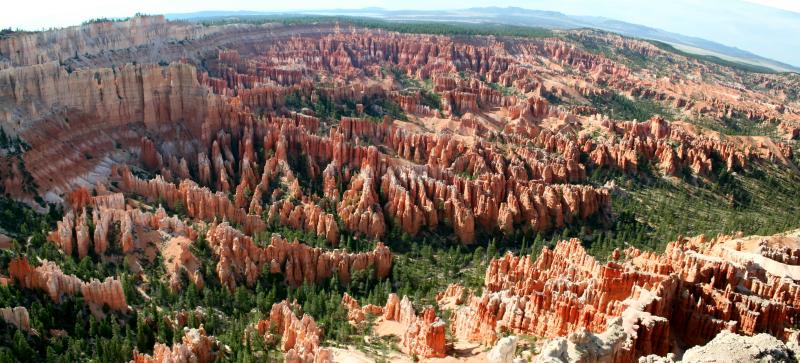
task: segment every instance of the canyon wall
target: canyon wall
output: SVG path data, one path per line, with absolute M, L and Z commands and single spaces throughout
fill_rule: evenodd
M 722 236 L 709 241 L 701 237 L 672 242 L 661 255 L 629 248 L 620 259 L 603 264 L 588 256 L 578 240 L 562 241 L 552 250 L 545 248 L 537 259 L 509 254 L 491 261 L 487 269 L 483 294 L 471 297 L 455 311 L 451 329 L 458 339 L 493 344 L 503 332 L 548 337 L 562 337 L 548 343 L 542 354 L 555 357 L 626 362 L 652 354 L 663 356 L 676 347 L 699 345 L 709 341 L 723 330 L 746 335 L 766 333 L 786 340 L 794 329 L 790 326 L 798 317 L 798 271 L 791 261 L 795 251 L 789 247 L 777 249 L 771 245 L 791 246 L 788 240 L 798 241 L 800 234 L 795 231 L 760 240 Z M 584 351 L 574 347 L 583 344 L 599 345 L 599 350 Z M 458 294 L 455 287 L 441 295 L 440 300 Z

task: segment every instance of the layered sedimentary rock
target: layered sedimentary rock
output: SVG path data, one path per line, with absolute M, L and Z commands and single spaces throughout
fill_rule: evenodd
M 380 316 L 383 321 L 397 321 L 400 325 L 401 337 L 401 350 L 408 355 L 430 358 L 435 357 L 444 357 L 446 353 L 446 338 L 445 323 L 436 315 L 436 311 L 431 307 L 424 308 L 419 316 L 417 315 L 410 300 L 405 296 L 400 301 L 396 294 L 390 294 L 384 307 L 369 305 L 360 307 L 357 301 L 346 293 L 343 297 L 342 303 L 348 310 L 348 319 L 354 323 L 360 323 L 367 314 Z
M 708 241 L 702 238 L 687 239 L 670 243 L 664 254 L 645 253 L 629 247 L 622 262 L 600 263 L 586 254 L 578 240 L 562 241 L 552 251 L 545 248 L 537 259 L 508 255 L 491 261 L 487 269 L 484 293 L 480 296 L 471 296 L 465 304 L 455 312 L 452 328 L 459 339 L 492 344 L 501 332 L 549 337 L 570 336 L 549 343 L 548 353 L 565 360 L 584 359 L 604 359 L 623 363 L 650 354 L 664 355 L 676 346 L 704 344 L 723 330 L 749 335 L 765 332 L 785 340 L 793 330 L 787 323 L 798 319 L 798 293 L 795 266 L 778 260 L 791 262 L 795 244 L 800 238 L 797 231 L 765 239 L 721 237 Z M 592 351 L 572 349 L 572 344 L 593 346 Z
M 24 288 L 43 290 L 54 302 L 59 303 L 63 296 L 72 296 L 80 293 L 84 301 L 92 307 L 92 311 L 97 315 L 102 315 L 101 308 L 107 306 L 110 310 L 124 311 L 128 308 L 120 280 L 108 276 L 103 282 L 93 279 L 89 282 L 85 282 L 73 275 L 65 275 L 55 263 L 44 260 L 40 266 L 33 268 L 25 258 L 16 258 L 9 263 L 9 273 L 11 278 Z
M 24 33 L 18 36 L 5 38 L 0 40 L 0 56 L 8 58 L 14 66 L 38 64 L 53 61 L 65 61 L 70 58 L 99 53 L 105 51 L 143 46 L 168 39 L 175 40 L 182 40 L 201 36 L 209 30 L 200 26 L 183 23 L 168 23 L 163 15 L 156 16 L 136 16 L 120 22 L 107 21 L 90 23 L 80 26 L 42 32 Z
M 184 335 L 179 343 L 175 343 L 170 347 L 161 343 L 156 343 L 153 349 L 153 355 L 134 352 L 132 363 L 208 363 L 213 362 L 220 358 L 222 353 L 222 345 L 217 341 L 215 337 L 206 335 L 204 328 L 201 326 L 196 329 L 184 328 Z
M 603 266 L 585 253 L 577 239 L 557 244 L 555 251 L 544 250 L 538 259 L 520 258 L 509 255 L 492 261 L 487 269 L 485 285 L 488 292 L 480 297 L 469 297 L 468 307 L 458 311 L 454 327 L 457 334 L 468 340 L 492 343 L 496 338 L 496 333 L 504 330 L 540 336 L 559 336 L 582 327 L 595 331 L 603 331 L 608 317 L 619 316 L 626 307 L 621 302 L 630 295 L 634 286 L 654 283 L 656 280 L 644 275 L 626 274 L 616 265 Z M 566 275 L 570 280 L 558 279 Z
M 91 142 L 103 155 L 113 150 L 115 140 L 123 140 L 122 147 L 134 147 L 144 135 L 136 130 L 121 128 L 127 136 L 107 138 L 95 133 L 116 131 L 111 126 L 123 126 L 142 121 L 151 129 L 156 125 L 184 119 L 194 138 L 203 140 L 203 148 L 210 148 L 215 133 L 226 123 L 221 116 L 242 120 L 239 110 L 257 109 L 280 110 L 285 104 L 285 96 L 298 92 L 301 98 L 311 100 L 322 95 L 333 100 L 387 95 L 397 97 L 402 107 L 421 116 L 431 116 L 427 109 L 419 109 L 419 93 L 398 91 L 377 86 L 364 80 L 370 77 L 385 77 L 374 71 L 387 62 L 407 75 L 431 81 L 446 113 L 474 112 L 498 107 L 513 120 L 537 121 L 550 117 L 568 120 L 579 116 L 565 109 L 551 106 L 542 95 L 598 94 L 609 95 L 616 92 L 673 103 L 694 113 L 745 117 L 751 120 L 784 120 L 786 125 L 796 124 L 798 113 L 776 102 L 753 102 L 751 93 L 742 100 L 729 97 L 731 85 L 683 80 L 684 84 L 658 84 L 603 56 L 583 51 L 566 41 L 557 39 L 498 42 L 490 38 L 477 38 L 473 44 L 445 37 L 387 34 L 358 29 L 343 37 L 331 25 L 286 27 L 264 32 L 261 27 L 201 27 L 184 23 L 166 23 L 162 17 L 136 17 L 119 24 L 105 22 L 61 30 L 10 36 L 0 44 L 0 51 L 14 67 L 6 72 L 10 93 L 4 95 L 18 104 L 21 112 L 7 112 L 4 116 L 28 114 L 18 120 L 36 120 L 42 108 L 27 100 L 40 99 L 47 105 L 87 110 L 88 115 L 71 117 L 65 134 Z M 534 57 L 587 71 L 587 79 L 578 79 L 551 66 L 552 76 L 565 79 L 562 86 L 545 86 Z M 110 67 L 148 58 L 165 47 L 165 58 L 189 63 L 166 66 Z M 615 38 L 611 44 L 654 57 L 667 57 L 666 53 L 650 45 Z M 308 82 L 314 74 L 327 74 L 338 87 L 311 87 Z M 78 160 L 84 150 L 70 153 L 71 165 L 84 164 L 73 172 L 85 175 L 92 163 Z M 192 39 L 196 54 L 179 53 L 180 45 L 172 43 Z M 100 126 L 82 121 L 89 115 L 111 120 Z M 37 140 L 29 140 L 36 153 L 47 152 Z M 521 91 L 519 95 L 497 91 L 497 85 Z M 253 52 L 248 46 L 262 41 L 264 52 Z M 202 64 L 207 72 L 195 72 L 190 64 Z M 183 149 L 180 154 L 192 163 L 191 153 Z M 703 167 L 692 159 L 689 164 L 701 171 Z M 86 140 L 85 136 L 102 136 L 102 140 Z M 40 186 L 46 185 L 44 176 L 36 178 Z M 311 132 L 313 123 L 301 121 Z M 85 127 L 92 127 L 91 134 L 82 134 Z M 583 37 L 599 41 L 590 34 L 579 34 Z M 69 68 L 59 66 L 56 60 L 68 64 Z M 209 97 L 208 90 L 222 97 Z M 280 41 L 295 35 L 291 42 Z M 700 100 L 687 101 L 699 94 Z M 46 132 L 56 136 L 53 128 Z M 42 164 L 28 170 L 39 170 Z M 102 97 L 113 93 L 118 97 Z
M 24 153 L 23 158 L 26 167 L 41 192 L 64 193 L 76 186 L 92 185 L 96 180 L 103 180 L 108 173 L 111 157 L 120 157 L 123 149 L 138 150 L 142 127 L 159 134 L 175 126 L 174 122 L 185 120 L 197 120 L 184 124 L 194 138 L 202 139 L 202 124 L 205 120 L 210 126 L 218 122 L 226 107 L 220 99 L 211 97 L 198 83 L 194 67 L 182 63 L 169 66 L 146 65 L 81 70 L 70 73 L 55 62 L 0 71 L 0 83 L 7 92 L 1 92 L 0 97 L 14 106 L 0 115 L 0 119 L 19 128 L 21 137 L 31 145 L 31 149 Z
M 593 198 L 594 194 L 603 195 L 603 190 L 581 191 L 583 197 L 576 199 L 558 192 L 569 186 L 551 191 L 549 196 L 540 185 L 526 185 L 519 180 L 541 180 L 546 183 L 579 181 L 586 176 L 576 154 L 571 153 L 565 162 L 549 160 L 543 163 L 538 155 L 502 155 L 480 143 L 469 148 L 449 137 L 413 134 L 387 124 L 370 129 L 365 121 L 343 119 L 340 127 L 332 130 L 329 138 L 318 138 L 268 130 L 239 115 L 226 125 L 221 125 L 219 114 L 230 112 L 220 109 L 240 107 L 235 97 L 221 105 L 219 99 L 202 96 L 197 101 L 185 102 L 186 97 L 198 97 L 194 83 L 184 80 L 195 78 L 225 97 L 254 88 L 258 79 L 277 81 L 284 85 L 303 77 L 302 72 L 289 76 L 268 72 L 260 75 L 236 74 L 234 68 L 211 68 L 220 72 L 233 72 L 222 78 L 224 86 L 205 75 L 195 77 L 182 76 L 184 70 L 176 65 L 169 68 L 169 76 L 154 81 L 160 88 L 164 79 L 170 81 L 170 88 L 158 94 L 177 92 L 163 113 L 134 109 L 119 118 L 142 119 L 147 126 L 151 119 L 167 120 L 186 119 L 197 120 L 189 125 L 191 135 L 202 140 L 207 151 L 192 155 L 184 141 L 159 146 L 149 138 L 136 137 L 142 162 L 149 169 L 161 169 L 163 180 L 186 179 L 190 168 L 198 167 L 200 183 L 224 192 L 237 190 L 233 209 L 213 191 L 194 193 L 206 206 L 198 209 L 197 200 L 186 196 L 193 187 L 181 183 L 183 191 L 180 197 L 166 189 L 161 193 L 130 186 L 125 177 L 127 189 L 154 198 L 164 198 L 171 206 L 178 201 L 187 206 L 193 217 L 204 219 L 214 215 L 221 215 L 244 225 L 247 233 L 264 229 L 263 222 L 246 214 L 265 210 L 256 200 L 272 188 L 262 183 L 256 187 L 252 177 L 254 167 L 258 162 L 252 152 L 231 153 L 231 145 L 239 143 L 244 151 L 260 144 L 274 151 L 278 158 L 287 161 L 286 150 L 307 151 L 309 170 L 316 174 L 323 168 L 328 181 L 332 171 L 327 166 L 372 166 L 339 183 L 351 186 L 337 209 L 347 228 L 371 237 L 381 237 L 386 231 L 382 209 L 388 213 L 387 219 L 401 226 L 404 232 L 414 235 L 422 228 L 432 228 L 441 223 L 451 226 L 463 243 L 472 243 L 476 226 L 509 232 L 519 227 L 543 230 L 569 223 L 573 214 L 582 218 L 606 212 L 607 198 Z M 431 180 L 408 169 L 396 167 L 388 178 L 384 158 L 376 148 L 353 147 L 342 143 L 352 138 L 368 136 L 378 143 L 387 145 L 405 159 L 429 165 Z M 443 90 L 478 95 L 481 103 L 509 105 L 513 104 L 476 79 L 454 82 L 452 87 L 439 75 L 433 77 Z M 334 244 L 336 232 L 329 214 L 320 222 L 316 210 L 303 207 L 302 214 L 295 208 L 291 222 L 325 237 Z M 475 182 L 462 180 L 436 169 L 449 168 L 452 172 L 478 175 L 490 171 L 497 175 Z M 238 52 L 230 50 L 219 53 L 219 60 L 225 64 L 238 65 L 250 62 Z M 498 59 L 499 66 L 471 66 L 493 79 L 504 79 L 493 71 L 502 72 L 508 59 Z M 319 119 L 295 114 L 293 123 L 311 132 L 318 128 Z M 124 107 L 91 100 L 87 105 L 101 110 L 95 113 L 107 114 Z M 547 113 L 541 99 L 528 99 L 535 117 L 543 116 Z M 201 105 L 192 109 L 197 115 L 186 115 L 185 111 L 172 109 L 175 103 Z M 507 187 L 508 181 L 501 175 L 512 172 L 518 185 Z M 177 150 L 180 156 L 167 161 L 162 151 Z M 246 189 L 254 193 L 248 209 L 244 198 Z M 267 60 L 256 58 L 252 62 L 276 68 Z M 128 100 L 123 94 L 121 104 L 140 104 L 134 99 Z M 387 44 L 398 41 L 366 35 Z M 338 199 L 339 192 L 330 190 L 331 183 L 327 182 L 329 194 Z M 461 101 L 463 109 L 476 108 Z M 431 49 L 431 60 L 440 55 Z M 438 43 L 449 44 L 445 39 L 435 38 Z M 564 153 L 564 149 L 554 148 L 553 152 Z M 423 61 L 412 66 L 426 67 Z M 540 204 L 547 205 L 546 212 L 542 211 Z M 514 192 L 524 195 L 519 201 Z M 258 103 L 262 107 L 277 105 Z M 337 54 L 338 58 L 354 56 Z M 360 64 L 352 59 L 347 64 Z M 100 73 L 101 86 L 105 75 Z M 524 73 L 519 67 L 513 72 Z M 238 163 L 241 170 L 232 169 Z
M 56 68 L 37 73 L 26 69 L 9 75 L 8 82 L 21 85 L 16 93 L 6 95 L 25 108 L 25 100 L 40 98 L 51 104 L 80 108 L 90 115 L 103 115 L 105 132 L 122 132 L 134 122 L 140 122 L 155 135 L 144 137 L 134 127 L 123 137 L 111 136 L 70 154 L 69 164 L 46 166 L 71 171 L 66 177 L 70 184 L 57 184 L 37 172 L 33 177 L 44 190 L 59 192 L 80 181 L 99 158 L 118 149 L 134 148 L 147 169 L 160 171 L 165 181 L 188 178 L 190 169 L 198 168 L 199 183 L 223 192 L 236 192 L 235 209 L 224 207 L 220 214 L 245 225 L 247 233 L 265 228 L 256 220 L 247 216 L 245 190 L 253 192 L 249 212 L 256 213 L 265 207 L 254 203 L 256 196 L 276 193 L 269 186 L 253 181 L 253 172 L 259 162 L 253 152 L 230 153 L 236 143 L 241 145 L 240 151 L 262 146 L 293 166 L 282 170 L 296 168 L 296 162 L 286 157 L 286 150 L 302 151 L 312 176 L 332 165 L 358 167 L 370 164 L 372 171 L 361 170 L 343 181 L 339 191 L 326 190 L 337 199 L 345 186 L 351 186 L 337 209 L 347 228 L 371 237 L 381 237 L 386 231 L 382 208 L 390 212 L 389 220 L 399 224 L 405 232 L 414 235 L 422 228 L 432 228 L 441 223 L 452 226 L 464 244 L 473 241 L 475 225 L 507 232 L 520 225 L 541 230 L 563 223 L 551 201 L 549 208 L 555 214 L 546 218 L 529 212 L 518 213 L 510 194 L 518 188 L 536 189 L 535 193 L 543 197 L 539 186 L 525 185 L 506 189 L 502 175 L 509 171 L 525 180 L 541 180 L 546 183 L 578 181 L 586 175 L 574 154 L 565 162 L 528 155 L 520 158 L 496 152 L 480 142 L 469 149 L 464 143 L 444 135 L 413 134 L 387 124 L 369 129 L 366 120 L 342 120 L 341 127 L 332 129 L 330 136 L 321 138 L 298 134 L 293 130 L 272 131 L 253 121 L 243 106 L 277 108 L 280 96 L 290 91 L 288 86 L 267 86 L 270 102 L 249 100 L 261 82 L 276 81 L 282 85 L 297 83 L 306 76 L 304 72 L 286 72 L 271 60 L 255 57 L 251 59 L 236 50 L 219 51 L 219 64 L 213 62 L 210 71 L 222 73 L 219 78 L 194 72 L 190 66 L 175 64 L 165 68 L 153 67 L 124 68 L 90 74 L 79 70 L 62 76 Z M 476 110 L 466 95 L 476 95 L 483 105 L 510 105 L 518 103 L 476 79 L 456 80 L 428 71 L 438 58 L 452 62 L 440 49 L 430 49 L 426 60 L 406 63 L 413 49 L 408 39 L 385 38 L 367 33 L 356 36 L 379 42 L 383 52 L 399 52 L 401 57 L 396 60 L 401 66 L 419 68 L 417 75 L 432 78 L 448 92 L 453 92 L 461 109 Z M 351 139 L 365 136 L 368 128 L 375 144 L 383 144 L 407 160 L 430 166 L 433 180 L 410 180 L 427 189 L 424 194 L 401 178 L 399 183 L 386 182 L 386 155 L 372 147 L 355 147 L 346 143 Z M 364 72 L 368 67 L 362 58 L 367 52 L 361 49 L 352 54 L 344 54 L 327 48 L 307 47 L 310 38 L 304 38 L 275 51 L 298 51 L 329 55 L 351 66 L 343 68 L 336 66 L 318 71 Z M 474 49 L 457 44 L 457 61 L 492 79 L 503 79 L 502 72 L 512 70 L 505 55 L 487 60 L 486 66 L 478 64 L 467 55 Z M 46 170 L 39 163 L 58 149 L 37 147 L 45 138 L 30 136 L 34 148 L 27 163 L 32 170 Z M 329 217 L 312 227 L 314 212 L 305 222 L 307 229 L 324 235 L 333 243 L 335 232 Z M 319 119 L 294 113 L 292 123 L 311 133 L 319 128 Z M 190 136 L 200 141 L 200 145 L 190 140 L 169 140 L 177 120 L 185 120 Z M 496 175 L 489 179 L 474 183 L 450 176 L 443 168 L 459 173 L 477 175 L 490 171 Z M 88 127 L 82 115 L 63 118 L 70 132 L 35 132 L 72 135 L 71 129 Z M 543 101 L 532 98 L 528 100 L 536 118 L 547 114 Z M 257 74 L 238 74 L 246 63 L 273 70 Z M 110 84 L 118 84 L 118 98 L 102 98 L 102 90 Z M 67 88 L 71 84 L 90 95 L 76 99 Z M 216 211 L 200 212 L 193 203 L 188 209 L 204 219 Z M 340 98 L 353 96 L 344 91 L 330 91 L 327 97 Z M 203 203 L 226 204 L 219 197 L 209 201 L 207 192 Z M 448 39 L 432 38 L 443 47 L 453 45 Z M 581 217 L 605 211 L 588 207 Z M 35 83 L 49 85 L 38 90 L 24 85 Z M 108 171 L 106 163 L 101 171 L 91 176 L 101 178 Z M 184 198 L 165 198 L 170 205 L 179 200 L 186 206 Z M 277 126 L 288 123 L 286 119 L 275 119 L 270 122 Z M 203 85 L 208 86 L 221 97 L 208 95 Z M 360 91 L 368 95 L 383 91 L 365 88 Z M 395 166 L 395 173 L 410 173 L 408 169 Z M 523 68 L 515 67 L 512 71 L 523 76 Z M 141 73 L 141 77 L 127 76 L 128 72 Z M 309 90 L 301 89 L 302 97 L 307 97 Z M 159 94 L 150 99 L 149 92 Z M 307 64 L 313 69 L 321 65 Z M 131 80 L 143 80 L 141 85 Z
M 219 256 L 219 262 L 216 269 L 221 282 L 231 290 L 241 281 L 245 281 L 248 286 L 252 286 L 264 267 L 268 267 L 270 272 L 284 274 L 285 281 L 291 285 L 298 286 L 304 283 L 317 283 L 336 275 L 340 281 L 349 282 L 352 272 L 367 269 L 373 269 L 376 277 L 383 280 L 390 273 L 392 256 L 390 250 L 379 242 L 372 252 L 360 253 L 348 253 L 340 250 L 326 251 L 319 248 L 313 248 L 298 242 L 290 242 L 276 234 L 272 235 L 269 245 L 265 247 L 258 247 L 252 238 L 231 227 L 228 222 L 210 226 L 206 238 L 215 254 Z
M 178 291 L 182 270 L 200 287 L 199 263 L 188 247 L 197 234 L 190 224 L 210 225 L 206 237 L 213 248 L 218 278 L 231 291 L 239 284 L 253 285 L 263 270 L 282 274 L 289 285 L 320 282 L 334 276 L 346 283 L 354 270 L 373 269 L 379 279 L 388 276 L 392 256 L 382 243 L 368 253 L 326 251 L 273 236 L 265 248 L 256 243 L 274 225 L 321 237 L 335 247 L 341 234 L 370 240 L 448 230 L 464 245 L 496 233 L 548 232 L 572 225 L 594 225 L 611 218 L 611 194 L 587 176 L 605 167 L 625 172 L 714 178 L 722 172 L 737 172 L 768 164 L 794 171 L 792 146 L 773 137 L 721 135 L 691 124 L 653 117 L 648 120 L 615 120 L 597 110 L 616 101 L 647 101 L 668 107 L 676 118 L 779 128 L 782 137 L 797 138 L 800 108 L 790 96 L 797 83 L 785 75 L 751 75 L 695 61 L 642 41 L 577 29 L 560 38 L 456 37 L 404 34 L 352 27 L 343 32 L 338 24 L 201 26 L 150 17 L 136 17 L 122 23 L 103 22 L 48 32 L 9 34 L 0 41 L 0 126 L 10 137 L 0 151 L 0 184 L 4 193 L 34 205 L 40 196 L 49 202 L 64 203 L 67 212 L 48 238 L 69 256 L 112 258 L 118 247 L 126 257 L 163 253 L 171 289 Z M 456 338 L 491 344 L 506 332 L 551 337 L 575 334 L 552 344 L 571 359 L 570 344 L 596 347 L 583 358 L 626 362 L 647 354 L 662 354 L 679 345 L 703 344 L 725 329 L 747 335 L 767 332 L 784 339 L 796 323 L 800 252 L 770 240 L 759 242 L 723 238 L 712 241 L 684 240 L 671 244 L 662 256 L 630 249 L 605 265 L 589 257 L 577 241 L 564 242 L 534 258 L 505 256 L 490 263 L 483 294 L 464 299 L 464 288 L 453 285 L 436 298 L 444 308 L 458 307 L 451 324 Z M 402 350 L 421 356 L 440 356 L 444 350 L 444 327 L 429 307 L 417 316 L 409 301 L 392 296 L 384 307 L 360 307 L 349 295 L 342 299 L 355 323 L 374 313 L 403 325 Z M 117 281 L 85 283 L 62 273 L 49 262 L 35 269 L 17 260 L 12 273 L 25 287 L 43 289 L 55 300 L 81 291 L 89 303 L 124 309 Z M 630 67 L 599 52 L 588 52 L 582 44 L 596 44 L 653 60 L 660 68 Z M 290 345 L 296 360 L 317 360 L 317 347 Z M 157 348 L 163 358 L 185 359 L 188 347 Z
M 303 314 L 302 318 L 298 318 L 293 311 L 293 305 L 285 301 L 273 305 L 270 311 L 269 319 L 260 321 L 255 325 L 259 336 L 269 343 L 274 343 L 284 354 L 284 363 L 324 363 L 333 362 L 332 353 L 327 349 L 320 346 L 321 332 L 311 316 Z

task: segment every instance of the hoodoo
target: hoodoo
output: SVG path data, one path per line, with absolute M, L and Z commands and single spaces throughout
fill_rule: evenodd
M 0 328 L 0 361 L 211 362 L 558 362 L 796 361 L 800 355 L 800 170 L 797 165 L 800 128 L 800 80 L 792 66 L 749 55 L 739 43 L 724 46 L 658 29 L 637 40 L 641 27 L 631 24 L 608 29 L 615 22 L 514 8 L 493 7 L 431 12 L 369 9 L 370 18 L 298 14 L 137 15 L 126 19 L 95 19 L 78 26 L 42 31 L 11 30 L 23 16 L 10 8 L 9 29 L 0 30 Z M 756 4 L 734 4 L 708 15 L 708 20 L 738 6 L 761 18 L 771 14 Z M 657 5 L 642 1 L 625 10 L 664 15 Z M 766 31 L 739 17 L 733 28 Z M 528 27 L 531 18 L 554 29 Z M 774 24 L 793 23 L 789 11 Z M 681 10 L 688 20 L 696 5 Z

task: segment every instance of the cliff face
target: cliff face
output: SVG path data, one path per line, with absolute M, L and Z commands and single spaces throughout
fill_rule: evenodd
M 186 23 L 167 22 L 163 15 L 155 16 L 137 16 L 121 22 L 99 22 L 62 29 L 18 35 L 0 40 L 0 58 L 7 58 L 13 66 L 23 66 L 46 63 L 53 61 L 64 61 L 86 55 L 93 55 L 102 51 L 118 50 L 148 45 L 156 43 L 198 38 L 207 33 L 210 29 Z
M 599 263 L 587 254 L 576 239 L 560 242 L 552 251 L 545 248 L 537 259 L 508 255 L 491 261 L 487 269 L 483 295 L 470 297 L 456 312 L 451 328 L 459 339 L 492 344 L 501 332 L 551 337 L 568 336 L 569 344 L 553 341 L 545 354 L 587 359 L 569 347 L 600 339 L 605 350 L 592 353 L 615 362 L 626 362 L 648 354 L 665 355 L 674 343 L 667 337 L 676 336 L 682 344 L 694 345 L 706 343 L 723 330 L 749 335 L 763 332 L 786 339 L 791 330 L 785 322 L 797 319 L 798 272 L 792 264 L 794 251 L 791 247 L 775 248 L 771 245 L 792 246 L 787 238 L 798 240 L 796 231 L 753 243 L 756 239 L 740 239 L 723 236 L 710 241 L 701 238 L 687 239 L 670 243 L 662 256 L 629 248 L 622 262 Z M 455 294 L 455 286 L 450 293 L 445 292 L 441 297 Z
M 68 72 L 54 63 L 0 70 L 0 100 L 9 105 L 0 114 L 5 129 L 14 129 L 32 147 L 22 155 L 24 165 L 41 193 L 63 194 L 78 186 L 86 186 L 105 180 L 113 159 L 125 160 L 127 150 L 138 151 L 138 141 L 144 130 L 157 135 L 178 128 L 187 130 L 193 139 L 202 140 L 202 123 L 216 124 L 220 118 L 224 106 L 209 96 L 207 91 L 198 84 L 194 67 L 183 64 L 174 64 L 164 68 L 154 65 L 126 65 L 115 69 L 107 68 Z
M 88 115 L 104 119 L 103 126 L 109 124 L 119 126 L 135 122 L 143 122 L 150 127 L 155 127 L 160 123 L 168 123 L 181 120 L 203 120 L 208 112 L 206 108 L 208 91 L 199 86 L 195 68 L 186 64 L 174 63 L 168 66 L 148 65 L 124 65 L 117 68 L 107 68 L 81 69 L 70 72 L 53 62 L 32 66 L 0 70 L 1 97 L 26 114 L 26 119 L 17 119 L 14 112 L 6 110 L 2 120 L 6 122 L 21 122 L 21 127 L 27 128 L 31 121 L 46 115 L 53 107 L 76 108 Z M 69 127 L 69 120 L 64 120 L 63 127 Z M 195 130 L 199 132 L 199 122 Z M 199 138 L 200 132 L 194 135 Z
M 40 197 L 65 206 L 65 214 L 47 238 L 66 255 L 77 258 L 124 259 L 136 278 L 161 255 L 170 289 L 180 293 L 183 272 L 196 287 L 204 288 L 205 261 L 192 253 L 192 244 L 203 236 L 212 250 L 213 271 L 227 290 L 256 285 L 261 273 L 279 273 L 291 288 L 335 278 L 347 284 L 355 271 L 371 271 L 381 280 L 392 272 L 392 253 L 380 240 L 452 235 L 457 243 L 473 244 L 502 232 L 510 240 L 524 233 L 550 233 L 605 225 L 613 219 L 611 190 L 595 179 L 600 169 L 647 177 L 675 176 L 712 181 L 722 172 L 744 172 L 765 165 L 794 170 L 792 144 L 770 137 L 724 135 L 699 128 L 699 121 L 746 122 L 770 128 L 776 124 L 784 137 L 797 138 L 800 110 L 783 75 L 743 75 L 721 71 L 661 50 L 647 42 L 577 30 L 562 38 L 458 37 L 404 34 L 328 24 L 203 26 L 165 21 L 163 17 L 136 17 L 124 22 L 91 24 L 62 30 L 11 35 L 0 40 L 0 126 L 6 135 L 0 148 L 0 192 L 33 204 Z M 662 256 L 635 250 L 617 251 L 606 264 L 588 256 L 578 240 L 564 241 L 536 257 L 506 255 L 489 262 L 481 295 L 467 295 L 463 286 L 451 285 L 436 298 L 444 309 L 454 309 L 450 327 L 456 340 L 493 344 L 506 332 L 554 338 L 540 358 L 565 357 L 576 360 L 623 362 L 708 341 L 723 330 L 748 335 L 766 332 L 784 339 L 797 323 L 800 252 L 773 239 L 756 243 L 731 237 L 712 240 L 685 239 L 671 244 Z M 416 312 L 410 300 L 392 294 L 384 306 L 361 306 L 348 294 L 341 300 L 352 323 L 362 323 L 370 313 L 397 329 L 402 352 L 427 358 L 446 355 L 446 325 L 429 306 Z M 46 261 L 35 269 L 23 258 L 11 262 L 9 272 L 21 287 L 45 291 L 53 301 L 80 293 L 98 317 L 104 305 L 120 312 L 128 308 L 118 279 L 84 282 Z M 296 306 L 283 301 L 254 327 L 261 337 L 280 346 L 289 362 L 327 362 L 332 353 L 318 345 L 324 331 L 308 316 L 295 316 Z M 136 354 L 134 361 L 210 361 L 219 344 L 200 331 L 187 331 L 181 344 L 155 346 L 152 356 Z M 645 120 L 615 120 L 597 109 L 624 100 L 654 102 L 695 123 L 669 122 L 658 115 Z M 621 54 L 645 57 L 663 69 L 628 67 L 617 59 L 586 50 L 585 44 L 613 45 Z M 30 324 L 23 310 L 5 309 L 1 317 L 24 330 Z M 336 248 L 342 243 L 376 246 L 372 251 L 355 253 Z M 495 356 L 508 357 L 513 344 L 503 343 Z M 280 230 L 292 238 L 266 233 Z
M 631 173 L 638 172 L 641 157 L 666 175 L 680 175 L 685 171 L 702 176 L 714 173 L 712 159 L 722 159 L 728 171 L 747 169 L 752 158 L 789 160 L 792 148 L 741 146 L 732 141 L 696 136 L 657 117 L 643 123 L 606 121 L 602 125 L 608 137 L 597 140 L 541 126 L 544 121 L 576 128 L 592 123 L 578 111 L 551 105 L 544 95 L 569 95 L 568 90 L 544 86 L 540 76 L 520 64 L 535 55 L 592 72 L 591 78 L 623 87 L 631 76 L 630 71 L 604 58 L 586 53 L 558 41 L 522 43 L 507 49 L 496 44 L 466 45 L 444 37 L 387 36 L 358 30 L 347 37 L 306 33 L 309 29 L 296 29 L 303 35 L 288 43 L 275 42 L 285 34 L 277 31 L 258 54 L 247 48 L 258 37 L 268 37 L 249 28 L 230 28 L 197 39 L 197 48 L 229 45 L 232 49 L 199 52 L 197 57 L 167 66 L 143 65 L 69 70 L 53 62 L 0 70 L 1 97 L 13 106 L 1 115 L 31 146 L 22 159 L 40 193 L 54 201 L 76 186 L 105 182 L 115 161 L 142 165 L 162 177 L 143 184 L 125 176 L 126 190 L 186 206 L 194 218 L 209 220 L 218 214 L 242 225 L 246 233 L 263 231 L 267 225 L 256 215 L 268 211 L 270 220 L 324 237 L 332 246 L 338 243 L 337 215 L 347 231 L 378 239 L 395 225 L 410 236 L 443 224 L 451 228 L 462 243 L 473 243 L 476 229 L 513 233 L 516 229 L 550 230 L 590 218 L 608 219 L 611 199 L 605 189 L 583 185 L 588 168 L 608 167 Z M 335 126 L 308 114 L 286 112 L 286 100 L 294 97 L 307 101 L 394 97 L 410 111 L 418 108 L 422 92 L 399 92 L 363 80 L 372 77 L 398 80 L 374 73 L 380 61 L 393 63 L 405 74 L 430 79 L 433 91 L 441 93 L 443 105 L 472 114 L 449 119 L 459 125 L 445 127 L 452 132 L 427 132 L 387 120 L 377 123 L 362 118 L 344 117 Z M 25 197 L 25 171 L 9 159 L 10 175 L 1 175 L 5 189 Z M 317 183 L 322 176 L 324 195 L 308 195 L 297 175 L 301 171 Z M 343 87 L 315 87 L 308 83 L 309 73 L 329 74 L 332 83 Z M 478 115 L 497 107 L 508 122 L 492 125 Z M 583 95 L 612 93 L 582 81 L 571 84 Z M 336 213 L 322 212 L 322 196 L 337 202 Z M 525 98 L 503 93 L 496 88 L 513 86 L 526 92 Z M 237 46 L 229 43 L 235 35 L 247 35 L 245 43 Z M 217 193 L 234 193 L 232 206 Z M 288 206 L 286 198 L 302 200 L 303 206 Z M 413 44 L 420 38 L 433 43 L 425 48 Z M 476 76 L 455 77 L 454 72 L 476 72 Z M 201 72 L 191 66 L 206 61 Z M 437 118 L 424 112 L 414 117 Z M 159 33 L 152 36 L 162 40 L 169 36 Z M 294 54 L 298 57 L 280 58 L 279 54 Z

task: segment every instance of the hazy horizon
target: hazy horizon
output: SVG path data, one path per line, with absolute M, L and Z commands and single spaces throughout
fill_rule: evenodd
M 508 0 L 494 2 L 491 6 L 505 7 L 510 6 L 536 10 L 556 11 L 572 16 L 597 16 L 655 28 L 688 36 L 701 38 L 741 49 L 765 57 L 796 66 L 800 66 L 800 42 L 796 36 L 800 31 L 800 1 L 780 0 L 710 0 L 699 2 L 688 0 L 676 0 L 668 3 L 625 0 L 609 0 L 601 2 L 589 0 L 578 0 L 555 2 L 540 0 Z M 76 25 L 93 18 L 117 18 L 130 16 L 138 12 L 152 14 L 186 13 L 208 11 L 237 11 L 284 12 L 341 9 L 359 9 L 367 7 L 378 7 L 390 10 L 452 10 L 487 6 L 486 2 L 471 0 L 443 0 L 435 3 L 412 0 L 397 2 L 362 0 L 347 1 L 345 5 L 329 6 L 330 3 L 318 0 L 293 3 L 266 4 L 250 0 L 231 0 L 224 3 L 205 0 L 191 1 L 183 0 L 164 2 L 150 0 L 118 4 L 111 4 L 95 0 L 66 4 L 49 0 L 35 3 L 18 3 L 8 6 L 0 17 L 0 28 L 35 30 Z

